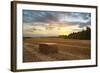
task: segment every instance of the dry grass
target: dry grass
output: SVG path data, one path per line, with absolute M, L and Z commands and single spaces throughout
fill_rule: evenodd
M 89 40 L 76 40 L 57 38 L 26 38 L 28 39 L 24 39 L 23 44 L 24 48 L 22 49 L 24 50 L 23 53 L 23 62 L 30 62 L 45 61 L 51 61 L 66 60 L 75 60 L 90 59 L 91 57 L 90 53 L 91 55 L 90 42 Z M 39 50 L 39 44 L 42 43 L 56 43 L 57 49 L 58 49 L 58 53 L 46 54 L 41 53 Z

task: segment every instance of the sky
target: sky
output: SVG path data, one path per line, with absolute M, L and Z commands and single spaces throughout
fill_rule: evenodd
M 73 32 L 77 32 L 83 30 L 81 29 L 86 29 L 84 28 L 88 26 L 89 28 L 91 24 L 91 13 L 74 12 L 68 12 L 52 11 L 44 11 L 28 10 L 23 10 L 23 36 L 26 37 L 41 37 L 52 36 L 67 35 Z

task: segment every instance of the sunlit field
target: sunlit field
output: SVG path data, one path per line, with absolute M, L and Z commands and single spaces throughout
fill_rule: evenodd
M 68 60 L 81 60 L 90 59 L 91 57 L 90 41 L 91 42 L 90 40 L 76 40 L 72 39 L 56 38 L 48 38 L 44 37 L 46 38 L 24 38 L 23 41 L 23 62 L 31 62 L 46 61 L 53 61 Z M 39 51 L 43 48 L 40 48 L 40 44 L 45 44 L 48 43 L 47 45 L 49 46 L 45 49 L 49 49 L 49 53 L 44 53 L 48 51 L 48 50 L 43 51 L 45 52 Z M 51 49 L 55 49 L 56 47 L 56 51 L 50 52 L 50 49 L 53 50 Z M 55 48 L 49 48 L 50 46 L 54 47 Z M 50 44 L 51 42 L 51 46 Z

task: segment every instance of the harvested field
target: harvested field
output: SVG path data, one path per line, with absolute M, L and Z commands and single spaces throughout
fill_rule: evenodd
M 90 59 L 91 57 L 91 49 L 90 45 L 91 47 L 90 42 L 92 41 L 88 40 L 75 40 L 71 39 L 55 38 L 24 38 L 23 43 L 23 62 L 32 62 L 47 61 L 53 61 L 68 60 L 77 60 Z M 43 53 L 39 50 L 43 49 L 41 48 L 40 47 L 41 42 L 42 44 L 45 43 L 43 44 L 48 43 L 55 43 L 55 45 L 51 45 L 47 46 L 49 47 L 44 49 L 48 49 L 47 50 L 43 52 L 51 51 L 50 48 L 51 47 L 57 46 L 56 47 L 56 49 L 57 49 L 55 53 L 54 51 L 49 54 L 47 53 Z M 52 49 L 54 48 L 51 48 L 51 50 Z

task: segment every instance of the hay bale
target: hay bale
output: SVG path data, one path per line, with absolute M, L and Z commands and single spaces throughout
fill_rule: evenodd
M 39 44 L 39 52 L 43 54 L 53 54 L 58 53 L 57 45 L 54 43 L 43 43 Z

